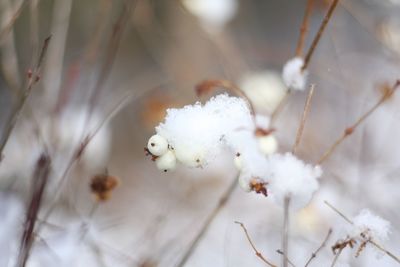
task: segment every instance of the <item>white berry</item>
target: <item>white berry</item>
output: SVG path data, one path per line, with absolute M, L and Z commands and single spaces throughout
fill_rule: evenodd
M 234 163 L 235 167 L 239 170 L 241 170 L 243 166 L 242 161 L 241 154 L 239 153 L 237 153 L 234 158 Z
M 165 172 L 174 170 L 176 167 L 176 159 L 175 155 L 172 151 L 168 150 L 166 153 L 156 159 L 156 165 L 158 169 L 163 171 Z
M 256 138 L 258 139 L 259 147 L 261 151 L 263 154 L 268 155 L 272 154 L 276 152 L 278 148 L 278 144 L 277 140 L 274 135 L 268 134 L 270 135 L 263 136 Z
M 156 156 L 160 156 L 164 154 L 168 151 L 168 144 L 167 140 L 163 137 L 159 135 L 155 134 L 157 135 L 154 135 L 149 139 L 147 147 L 151 154 L 155 155 Z
M 238 180 L 239 186 L 246 192 L 250 192 L 251 190 L 250 184 L 246 179 L 242 179 L 244 178 L 240 176 Z
M 183 164 L 189 167 L 199 167 L 203 166 L 204 162 L 204 155 L 203 151 L 198 151 L 195 153 L 189 149 L 177 149 L 175 150 L 176 156 L 176 158 Z

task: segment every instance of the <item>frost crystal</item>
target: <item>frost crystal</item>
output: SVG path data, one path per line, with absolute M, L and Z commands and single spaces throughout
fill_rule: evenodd
M 284 65 L 282 76 L 285 84 L 289 89 L 302 91 L 304 90 L 306 85 L 308 72 L 306 70 L 302 70 L 302 67 L 304 63 L 304 59 L 297 57 L 291 59 Z
M 284 198 L 289 195 L 292 199 L 291 204 L 292 208 L 300 208 L 306 205 L 311 199 L 313 194 L 318 188 L 318 179 L 322 174 L 322 169 L 318 166 L 313 166 L 305 163 L 290 153 L 284 154 L 276 154 L 272 155 L 268 158 L 270 171 L 270 183 L 268 187 L 278 203 L 283 203 Z
M 352 227 L 349 234 L 355 237 L 359 237 L 363 233 L 367 238 L 371 238 L 378 241 L 383 241 L 387 240 L 389 235 L 391 226 L 389 222 L 374 214 L 367 209 L 363 209 L 353 220 L 354 225 Z

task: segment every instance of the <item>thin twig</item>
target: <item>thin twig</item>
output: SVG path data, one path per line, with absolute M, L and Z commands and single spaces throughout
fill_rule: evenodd
M 286 256 L 282 250 L 279 249 L 275 251 L 277 252 L 277 253 L 285 257 L 286 257 L 286 259 L 290 266 L 291 265 L 292 267 L 296 267 L 294 263 Z
M 370 243 L 378 249 L 380 250 L 390 257 L 398 263 L 400 264 L 400 258 L 395 255 L 373 240 L 369 238 L 368 242 Z M 350 224 L 354 226 L 354 222 L 352 221 L 345 215 L 335 207 L 327 201 L 325 199 L 324 203 L 339 215 Z
M 290 196 L 285 196 L 284 203 L 284 217 L 283 221 L 282 240 L 282 250 L 283 254 L 282 261 L 282 266 L 284 267 L 288 267 L 288 263 L 289 241 L 289 214 L 290 200 Z
M 285 94 L 283 98 L 282 98 L 277 106 L 274 110 L 271 115 L 271 124 L 273 124 L 276 120 L 278 116 L 282 111 L 285 105 L 288 100 L 290 95 L 293 92 L 289 89 L 288 89 Z
M 296 154 L 297 150 L 301 140 L 304 129 L 305 123 L 311 106 L 311 102 L 313 95 L 315 87 L 315 86 L 316 85 L 312 84 L 307 97 L 303 112 L 299 127 L 297 133 L 295 142 L 292 148 L 292 153 L 295 154 Z
M 327 201 L 325 199 L 324 203 L 339 215 L 350 224 L 353 225 L 354 223 L 346 216 L 331 204 Z
M 328 159 L 338 146 L 350 135 L 354 132 L 359 125 L 363 122 L 380 107 L 383 103 L 391 97 L 395 91 L 400 85 L 400 80 L 397 80 L 393 86 L 381 96 L 377 103 L 368 110 L 357 119 L 353 125 L 345 129 L 345 130 L 341 136 L 328 148 L 322 156 L 317 162 L 318 164 L 322 164 L 326 159 Z
M 133 96 L 132 92 L 129 93 L 119 101 L 117 103 L 114 107 L 108 114 L 99 124 L 94 130 L 94 131 L 86 135 L 83 140 L 76 149 L 67 165 L 62 174 L 57 187 L 54 193 L 54 199 L 51 205 L 44 215 L 42 220 L 46 222 L 53 211 L 56 206 L 57 201 L 65 185 L 68 175 L 75 163 L 79 160 L 81 156 L 84 152 L 86 148 L 97 134 L 101 130 L 105 123 L 112 119 L 120 109 L 121 109 L 131 100 Z M 42 225 L 42 222 L 38 227 L 39 229 Z
M 300 32 L 298 41 L 296 49 L 296 55 L 297 57 L 301 57 L 303 52 L 304 44 L 306 36 L 308 31 L 309 25 L 309 19 L 311 15 L 313 7 L 313 4 L 314 0 L 307 0 L 306 8 L 305 11 L 301 27 L 300 28 Z
M 310 47 L 308 50 L 304 60 L 304 63 L 301 70 L 305 70 L 307 68 L 313 54 L 327 25 L 339 1 L 340 0 L 333 0 L 324 18 L 316 35 L 314 38 Z
M 332 233 L 332 229 L 329 229 L 329 230 L 325 238 L 322 243 L 315 252 L 313 252 L 311 256 L 305 265 L 305 267 L 307 267 L 314 258 L 316 258 L 317 255 L 321 249 L 325 247 L 327 242 L 330 237 L 330 236 Z
M 243 223 L 236 221 L 235 222 L 235 223 L 240 225 L 244 232 L 248 241 L 253 249 L 257 257 L 258 257 L 265 263 L 269 266 L 274 267 L 276 267 L 277 266 L 271 263 L 264 257 L 260 251 L 258 251 L 251 239 L 246 228 Z
M 98 78 L 92 92 L 92 94 L 89 100 L 89 108 L 90 110 L 89 115 L 93 111 L 95 104 L 97 101 L 100 93 L 103 88 L 112 68 L 119 46 L 120 42 L 122 38 L 122 34 L 129 20 L 131 12 L 132 12 L 137 1 L 130 0 L 124 6 L 122 11 L 118 18 L 118 19 L 113 28 L 112 34 L 107 47 L 105 56 L 105 60 L 101 67 Z
M 48 180 L 50 169 L 51 161 L 49 157 L 46 153 L 43 153 L 37 162 L 33 177 L 32 192 L 31 198 L 26 217 L 24 225 L 24 231 L 21 239 L 21 243 L 19 252 L 18 259 L 16 266 L 19 267 L 24 267 L 28 259 L 32 246 L 34 238 L 34 228 L 37 220 L 37 216 L 42 203 L 42 199 L 46 185 Z
M 0 37 L 0 44 L 2 43 L 3 39 L 11 30 L 12 29 L 15 22 L 18 18 L 28 2 L 30 1 L 28 0 L 24 0 L 12 16 L 10 20 L 2 30 L 1 28 Z
M 345 247 L 341 248 L 340 248 L 338 252 L 336 253 L 332 262 L 331 267 L 334 267 L 336 263 L 344 248 Z
M 189 245 L 182 258 L 176 266 L 177 267 L 183 267 L 192 254 L 196 248 L 199 242 L 202 238 L 208 229 L 215 218 L 226 204 L 228 200 L 229 200 L 237 185 L 237 178 L 235 177 L 231 182 L 231 183 L 227 189 L 221 196 L 217 204 L 211 212 L 207 217 L 204 223 L 199 231 Z
M 35 68 L 28 76 L 28 81 L 27 79 L 26 84 L 24 87 L 23 94 L 21 98 L 15 106 L 6 124 L 6 127 L 0 141 L 0 159 L 1 159 L 4 148 L 15 126 L 17 121 L 26 101 L 29 96 L 34 84 L 40 79 L 41 66 L 49 44 L 51 37 L 52 36 L 48 36 L 45 40 Z

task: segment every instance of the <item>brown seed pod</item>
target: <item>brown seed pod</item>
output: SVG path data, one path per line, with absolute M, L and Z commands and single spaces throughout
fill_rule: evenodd
M 258 194 L 262 194 L 267 197 L 268 195 L 267 187 L 267 183 L 259 181 L 255 179 L 253 179 L 250 183 L 250 187 L 252 191 L 256 192 Z
M 91 192 L 95 195 L 98 201 L 104 201 L 108 200 L 111 196 L 112 190 L 114 189 L 119 185 L 120 181 L 117 177 L 108 175 L 109 174 L 100 174 L 92 177 L 90 184 L 90 188 Z

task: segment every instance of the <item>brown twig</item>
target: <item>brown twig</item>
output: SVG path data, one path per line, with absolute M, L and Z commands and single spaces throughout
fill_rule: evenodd
M 35 170 L 33 176 L 32 193 L 30 202 L 24 225 L 24 231 L 21 239 L 21 243 L 17 262 L 16 267 L 24 267 L 28 259 L 33 242 L 34 238 L 34 228 L 37 220 L 37 216 L 41 205 L 42 199 L 46 185 L 48 180 L 50 169 L 51 161 L 49 157 L 46 153 L 43 153 L 37 162 Z
M 305 123 L 311 106 L 311 102 L 313 95 L 315 87 L 315 86 L 316 85 L 312 84 L 307 97 L 303 112 L 299 127 L 297 131 L 296 139 L 294 144 L 292 148 L 292 153 L 295 154 L 296 154 L 297 150 L 301 140 L 304 129 Z
M 1 28 L 0 37 L 0 44 L 2 43 L 3 39 L 11 30 L 12 29 L 15 22 L 18 18 L 25 7 L 28 2 L 29 4 L 29 1 L 28 0 L 24 0 L 12 16 L 10 20 L 2 30 Z
M 383 252 L 394 260 L 398 263 L 400 264 L 400 258 L 395 255 L 376 242 L 374 240 L 370 239 L 369 238 L 368 242 Z M 339 215 L 350 224 L 354 226 L 354 222 L 352 221 L 345 215 L 335 207 L 327 201 L 325 199 L 324 203 Z M 341 252 L 340 250 L 339 253 Z M 331 266 L 333 266 L 332 264 Z
M 112 34 L 108 43 L 105 56 L 105 60 L 101 67 L 98 78 L 92 92 L 92 94 L 89 100 L 89 108 L 90 110 L 89 115 L 93 110 L 96 102 L 102 89 L 104 86 L 114 62 L 119 46 L 120 42 L 122 38 L 122 34 L 129 20 L 131 12 L 132 12 L 137 1 L 131 0 L 125 4 L 121 13 L 118 18 L 118 19 L 113 28 Z
M 327 25 L 339 1 L 340 0 L 333 0 L 324 18 L 316 35 L 313 40 L 311 45 L 306 54 L 302 68 L 303 71 L 307 68 L 313 54 Z
M 43 217 L 43 221 L 47 220 L 53 211 L 56 206 L 57 201 L 65 185 L 69 173 L 76 162 L 80 159 L 86 148 L 90 143 L 91 141 L 97 134 L 102 128 L 106 122 L 107 122 L 121 109 L 132 99 L 133 94 L 129 92 L 129 94 L 122 98 L 109 113 L 92 132 L 86 135 L 83 140 L 76 149 L 62 174 L 59 182 L 57 188 L 54 193 L 54 199 L 51 205 Z M 42 222 L 38 227 L 39 229 L 42 225 Z
M 215 218 L 226 204 L 228 200 L 229 200 L 233 192 L 237 185 L 237 178 L 235 177 L 231 182 L 229 186 L 226 191 L 222 194 L 217 204 L 211 212 L 207 217 L 201 228 L 189 245 L 183 256 L 179 262 L 176 266 L 177 267 L 183 267 L 192 254 L 196 248 L 199 242 L 202 238 Z
M 313 7 L 313 4 L 314 0 L 307 0 L 306 8 L 305 11 L 302 23 L 300 28 L 300 32 L 298 41 L 296 49 L 296 55 L 297 57 L 301 57 L 303 51 L 305 39 L 308 31 L 309 25 L 309 19 L 311 15 Z
M 327 234 L 321 245 L 320 245 L 316 251 L 311 254 L 311 256 L 307 262 L 306 261 L 305 267 L 307 267 L 314 258 L 316 258 L 316 257 L 320 250 L 326 246 L 326 244 L 330 237 L 332 233 L 332 229 L 329 229 Z
M 278 116 L 282 111 L 286 103 L 289 98 L 289 97 L 292 92 L 290 89 L 288 89 L 285 94 L 283 98 L 282 98 L 277 106 L 273 112 L 272 111 L 271 118 L 271 125 L 275 122 Z
M 400 80 L 397 80 L 393 86 L 384 94 L 381 97 L 375 105 L 373 106 L 358 118 L 353 125 L 345 129 L 345 130 L 341 136 L 333 143 L 317 162 L 318 164 L 322 164 L 335 150 L 346 138 L 354 132 L 359 125 L 363 122 L 376 110 L 387 100 L 392 96 L 395 91 L 400 85 Z
M 6 124 L 6 127 L 0 141 L 0 159 L 1 159 L 4 148 L 14 128 L 25 103 L 31 92 L 34 84 L 40 79 L 41 66 L 49 44 L 51 37 L 52 36 L 48 36 L 45 40 L 35 68 L 30 72 L 28 74 L 28 78 L 24 86 L 25 90 L 23 90 L 23 94 L 21 98 L 16 104 Z
M 286 259 L 290 266 L 291 265 L 292 267 L 296 267 L 294 263 L 288 258 L 282 250 L 278 249 L 279 250 L 276 250 L 277 253 L 285 257 L 286 257 Z
M 345 247 L 341 248 L 340 248 L 338 252 L 336 253 L 332 262 L 331 267 L 334 267 L 336 263 L 344 248 Z
M 269 266 L 272 267 L 276 267 L 276 265 L 275 265 L 270 262 L 264 257 L 260 251 L 258 251 L 256 247 L 252 241 L 250 235 L 249 235 L 247 230 L 243 223 L 236 221 L 235 222 L 235 223 L 240 225 L 243 230 L 245 234 L 247 239 L 255 253 L 256 256 L 258 257 L 265 263 Z

